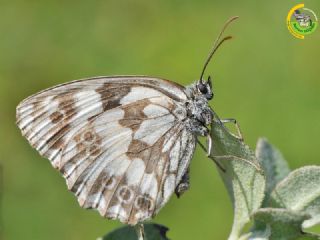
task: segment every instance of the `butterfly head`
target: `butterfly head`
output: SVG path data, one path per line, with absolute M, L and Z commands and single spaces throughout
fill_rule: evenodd
M 207 100 L 211 100 L 212 99 L 214 95 L 213 93 L 211 77 L 209 76 L 207 81 L 199 80 L 196 84 L 196 88 L 199 94 L 203 95 Z

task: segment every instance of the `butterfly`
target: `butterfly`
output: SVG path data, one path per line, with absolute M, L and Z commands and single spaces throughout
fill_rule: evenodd
M 221 38 L 223 32 L 228 24 L 237 17 L 233 17 L 227 22 L 216 40 L 203 68 L 200 79 L 189 86 L 185 87 L 171 81 L 153 77 L 143 76 L 122 76 L 100 77 L 74 81 L 56 86 L 40 92 L 25 99 L 16 108 L 17 124 L 23 135 L 36 150 L 44 157 L 49 159 L 53 167 L 60 171 L 66 180 L 67 186 L 76 196 L 81 207 L 97 209 L 101 215 L 110 219 L 118 219 L 122 222 L 133 225 L 140 223 L 155 216 L 168 200 L 174 192 L 179 196 L 189 188 L 189 165 L 194 152 L 199 136 L 208 137 L 208 153 L 210 153 L 212 144 L 208 126 L 212 123 L 213 111 L 207 102 L 213 98 L 212 84 L 209 76 L 208 81 L 202 80 L 205 70 L 214 53 L 222 43 L 231 37 Z

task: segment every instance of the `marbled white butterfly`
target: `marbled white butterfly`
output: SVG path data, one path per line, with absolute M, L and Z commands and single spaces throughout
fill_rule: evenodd
M 222 34 L 229 23 L 237 17 L 233 17 L 227 22 L 216 40 L 206 61 L 199 80 L 190 86 L 184 87 L 171 81 L 145 76 L 126 76 L 98 77 L 70 82 L 47 89 L 27 98 L 18 105 L 16 114 L 18 126 L 31 145 L 43 156 L 49 159 L 52 165 L 62 173 L 68 187 L 76 196 L 80 205 L 85 208 L 97 209 L 102 216 L 113 219 L 118 219 L 122 222 L 134 225 L 152 217 L 161 209 L 175 191 L 178 196 L 188 189 L 189 184 L 188 169 L 199 136 L 207 136 L 209 154 L 212 145 L 208 127 L 212 121 L 213 111 L 207 102 L 213 98 L 213 93 L 210 78 L 204 82 L 203 77 L 206 67 L 214 53 L 222 43 L 231 37 L 221 38 Z

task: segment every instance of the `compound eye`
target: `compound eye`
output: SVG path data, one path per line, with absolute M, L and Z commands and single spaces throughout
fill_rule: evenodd
M 198 87 L 199 91 L 203 94 L 205 94 L 209 91 L 208 90 L 205 84 L 199 83 L 197 87 Z

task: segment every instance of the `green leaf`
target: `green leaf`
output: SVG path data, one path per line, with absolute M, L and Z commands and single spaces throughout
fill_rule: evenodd
M 302 222 L 311 217 L 307 213 L 291 211 L 286 209 L 272 208 L 262 208 L 255 212 L 254 217 L 256 225 L 261 225 L 262 229 L 259 230 L 259 227 L 256 227 L 256 230 L 252 234 L 249 239 L 252 240 L 256 239 L 260 239 L 279 240 L 284 239 L 288 240 L 293 239 L 298 239 L 306 235 L 302 232 L 301 226 Z M 269 236 L 264 235 L 267 232 L 269 232 Z M 260 232 L 263 235 L 259 235 Z
M 229 240 L 233 240 L 238 239 L 245 224 L 249 222 L 251 214 L 259 208 L 264 197 L 265 179 L 261 166 L 248 146 L 232 134 L 223 124 L 215 114 L 213 123 L 211 127 L 211 135 L 213 142 L 213 148 L 210 157 L 218 163 L 219 172 L 225 184 L 233 204 L 234 212 L 234 220 Z
M 137 234 L 135 227 L 127 225 L 128 226 L 121 227 L 109 233 L 103 237 L 102 237 L 97 240 L 136 240 L 138 239 Z M 150 223 L 148 224 L 144 224 L 144 229 L 145 235 L 144 240 L 169 240 L 166 236 L 166 234 L 169 229 L 166 227 L 162 225 Z
M 260 229 L 261 228 L 256 228 L 252 231 L 248 233 L 241 236 L 240 240 L 269 240 L 271 235 L 271 227 L 267 224 L 260 222 L 261 226 L 264 226 Z M 257 224 L 257 223 L 258 222 L 254 223 Z
M 310 227 L 316 224 L 320 223 L 320 166 L 305 166 L 307 167 L 300 168 L 292 172 L 283 180 L 278 184 L 271 194 L 271 201 L 270 203 L 272 207 L 283 208 L 293 211 L 297 211 L 304 212 L 308 213 L 311 217 L 311 219 L 307 220 L 302 224 L 304 228 Z
M 279 150 L 274 147 L 264 138 L 260 138 L 257 143 L 256 150 L 256 156 L 260 163 L 264 171 L 266 177 L 266 181 L 265 198 L 263 202 L 262 207 L 268 207 L 267 203 L 269 202 L 270 195 L 276 184 L 286 177 L 290 172 L 290 170 L 286 161 Z

